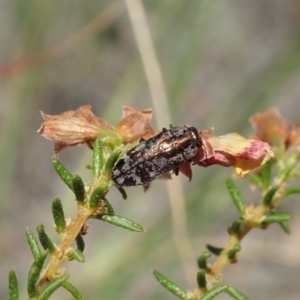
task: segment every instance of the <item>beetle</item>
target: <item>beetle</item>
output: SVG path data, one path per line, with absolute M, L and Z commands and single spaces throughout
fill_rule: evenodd
M 194 127 L 182 127 L 170 125 L 170 129 L 163 128 L 161 132 L 148 140 L 142 139 L 140 140 L 139 144 L 130 149 L 116 164 L 112 170 L 111 177 L 117 186 L 131 186 L 142 185 L 147 186 L 152 181 L 162 175 L 173 170 L 177 176 L 178 174 L 180 165 L 186 161 L 190 162 L 191 160 L 196 154 L 199 148 L 203 146 L 203 142 L 196 128 Z

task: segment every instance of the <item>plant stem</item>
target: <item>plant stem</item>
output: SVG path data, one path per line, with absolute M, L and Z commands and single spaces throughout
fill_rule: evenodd
M 243 238 L 254 228 L 261 227 L 260 222 L 261 224 L 262 219 L 265 215 L 270 209 L 270 208 L 266 206 L 261 203 L 254 210 L 250 209 L 246 210 L 245 215 L 243 216 L 246 221 L 244 224 L 242 224 L 238 234 L 230 233 L 229 241 L 222 252 L 213 265 L 210 270 L 210 273 L 216 276 L 220 277 L 221 272 L 224 267 L 232 262 L 228 257 L 229 252 L 236 244 L 240 243 Z
M 75 218 L 70 225 L 67 226 L 66 232 L 64 232 L 60 235 L 61 239 L 60 245 L 56 246 L 56 251 L 50 255 L 50 260 L 45 270 L 43 275 L 38 284 L 37 289 L 38 295 L 48 284 L 50 282 L 57 276 L 62 275 L 63 271 L 64 270 L 60 270 L 61 264 L 66 260 L 65 257 L 67 250 L 70 248 L 76 237 L 87 220 L 93 212 L 93 210 L 89 209 L 87 204 L 83 205 L 78 205 L 78 210 L 77 214 Z

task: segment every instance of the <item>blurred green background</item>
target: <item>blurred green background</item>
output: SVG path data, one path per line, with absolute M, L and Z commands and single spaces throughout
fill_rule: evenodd
M 129 8 L 137 17 L 140 2 L 134 0 L 129 4 L 122 1 L 44 0 L 0 0 L 0 94 L 1 138 L 0 147 L 1 263 L 0 298 L 7 299 L 7 276 L 10 269 L 16 268 L 21 291 L 21 299 L 26 299 L 26 278 L 32 259 L 25 237 L 26 226 L 33 231 L 42 222 L 50 236 L 56 240 L 51 213 L 51 202 L 56 196 L 63 200 L 66 216 L 73 217 L 77 207 L 71 193 L 57 177 L 51 165 L 52 144 L 35 133 L 42 123 L 40 109 L 48 114 L 58 114 L 86 104 L 92 105 L 94 113 L 115 125 L 121 119 L 122 105 L 129 105 L 137 109 L 154 108 L 153 126 L 158 130 L 162 126 L 188 124 L 203 130 L 214 126 L 216 136 L 234 131 L 247 136 L 253 133 L 247 119 L 253 114 L 274 106 L 292 123 L 300 122 L 300 1 L 294 0 L 228 1 L 188 0 L 142 1 L 145 15 L 141 20 L 129 16 Z M 114 188 L 108 196 L 117 213 L 140 223 L 147 229 L 146 233 L 132 233 L 105 223 L 93 221 L 86 239 L 85 264 L 73 262 L 65 265 L 71 281 L 88 299 L 144 299 L 176 299 L 155 281 L 151 270 L 156 269 L 186 289 L 196 287 L 196 259 L 208 243 L 222 247 L 227 241 L 227 228 L 238 215 L 226 191 L 225 180 L 234 170 L 219 167 L 203 168 L 193 167 L 193 180 L 189 183 L 182 175 L 171 183 L 156 180 L 145 195 L 141 187 L 127 188 L 128 200 L 124 202 Z M 283 204 L 281 210 L 294 214 L 291 223 L 292 235 L 286 236 L 276 224 L 265 231 L 253 231 L 243 242 L 238 264 L 226 267 L 223 281 L 238 288 L 252 299 L 295 299 L 300 295 L 299 210 L 299 199 L 290 197 Z M 152 98 L 141 55 L 152 58 L 146 49 L 139 50 L 133 25 L 144 36 L 143 25 L 148 24 L 164 84 L 163 99 Z M 92 175 L 83 167 L 91 161 L 91 151 L 84 146 L 65 149 L 59 157 L 72 172 L 80 174 L 87 181 Z M 237 180 L 248 203 L 257 201 L 258 193 L 249 189 L 246 180 Z M 63 290 L 53 295 L 52 299 L 73 299 Z M 163 83 L 153 72 L 151 76 L 154 82 Z M 230 299 L 222 295 L 216 299 Z

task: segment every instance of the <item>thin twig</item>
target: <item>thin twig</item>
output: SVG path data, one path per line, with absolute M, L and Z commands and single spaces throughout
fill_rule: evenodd
M 140 0 L 125 0 L 126 5 L 132 25 L 137 44 L 141 57 L 149 87 L 154 108 L 158 127 L 161 128 L 171 123 L 170 119 L 168 103 L 166 91 L 159 62 L 157 57 L 151 36 L 144 9 Z M 172 222 L 173 234 L 182 264 L 184 268 L 186 277 L 190 285 L 192 286 L 195 280 L 194 276 L 196 268 L 193 266 L 195 257 L 194 255 L 192 246 L 188 237 L 185 206 L 183 188 L 179 179 L 174 180 L 168 181 L 168 191 L 172 214 Z

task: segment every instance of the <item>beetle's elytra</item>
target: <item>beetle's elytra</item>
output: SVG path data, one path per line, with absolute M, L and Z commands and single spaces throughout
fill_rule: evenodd
M 129 150 L 118 162 L 112 170 L 112 178 L 117 186 L 125 186 L 148 185 L 151 181 L 173 169 L 177 175 L 179 170 L 179 166 L 186 161 L 190 161 L 196 154 L 199 148 L 203 146 L 202 140 L 196 128 L 192 127 L 174 127 L 170 124 L 170 129 L 163 128 L 162 132 L 147 140 L 141 140 L 139 144 Z

